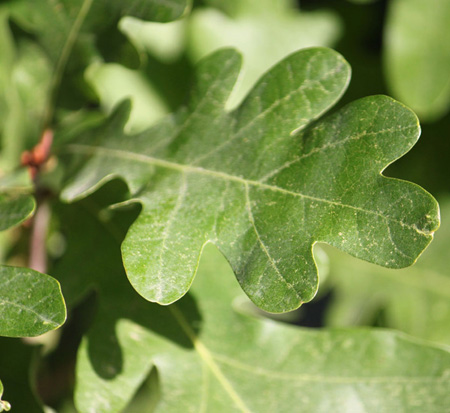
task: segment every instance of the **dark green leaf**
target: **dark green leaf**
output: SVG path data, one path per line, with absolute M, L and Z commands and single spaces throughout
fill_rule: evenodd
M 57 328 L 65 321 L 66 313 L 64 302 L 58 281 L 48 276 L 29 269 L 4 266 L 0 266 L 0 335 L 11 337 L 36 336 Z
M 37 346 L 27 345 L 22 340 L 0 337 L 0 372 L 5 389 L 5 398 L 11 405 L 11 412 L 38 413 L 44 413 L 45 410 L 36 394 L 35 368 L 38 350 Z
M 115 176 L 125 178 L 133 195 L 131 202 L 140 202 L 144 209 L 131 228 L 122 247 L 124 262 L 131 284 L 148 300 L 168 304 L 178 299 L 190 288 L 204 244 L 210 242 L 218 246 L 230 262 L 243 289 L 258 306 L 270 312 L 289 311 L 314 298 L 317 288 L 317 273 L 311 248 L 316 241 L 326 242 L 360 258 L 389 267 L 410 266 L 431 240 L 439 222 L 437 202 L 417 185 L 381 176 L 380 171 L 411 148 L 419 136 L 419 126 L 416 116 L 401 104 L 382 96 L 369 97 L 352 103 L 333 115 L 315 123 L 316 119 L 340 98 L 349 80 L 349 67 L 339 54 L 331 50 L 318 48 L 298 52 L 283 61 L 262 78 L 240 107 L 232 113 L 224 112 L 224 106 L 239 70 L 239 56 L 230 49 L 218 52 L 202 62 L 189 107 L 139 135 L 127 136 L 122 131 L 128 115 L 128 105 L 122 105 L 107 123 L 63 150 L 84 164 L 78 165 L 72 181 L 63 192 L 63 198 L 71 200 L 87 195 Z

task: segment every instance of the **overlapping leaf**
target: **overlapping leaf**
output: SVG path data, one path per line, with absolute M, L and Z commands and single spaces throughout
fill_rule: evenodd
M 417 264 L 410 268 L 394 271 L 351 259 L 335 251 L 328 250 L 332 267 L 327 282 L 334 287 L 333 299 L 327 312 L 327 324 L 333 326 L 349 326 L 370 324 L 381 311 L 383 315 L 382 321 L 388 327 L 395 328 L 422 338 L 450 345 L 450 274 L 448 266 L 447 256 L 450 234 L 449 220 L 450 216 L 450 206 L 447 199 L 442 204 L 443 224 L 431 246 L 425 252 Z
M 233 309 L 237 301 L 246 300 L 232 276 L 231 269 L 218 251 L 208 247 L 191 292 L 178 303 L 167 307 L 146 302 L 133 291 L 120 268 L 119 246 L 124 224 L 120 216 L 112 220 L 99 211 L 98 200 L 103 200 L 104 192 L 70 206 L 64 206 L 58 213 L 67 236 L 67 253 L 54 270 L 60 275 L 63 288 L 70 286 L 73 292 L 89 284 L 97 290 L 99 302 L 97 315 L 80 348 L 77 360 L 76 406 L 79 412 L 118 412 L 123 410 L 152 369 L 156 367 L 158 379 L 150 390 L 159 394 L 156 412 L 238 411 L 249 412 L 297 411 L 299 405 L 306 411 L 322 412 L 373 411 L 439 412 L 448 402 L 448 368 L 450 364 L 450 354 L 442 349 L 424 346 L 398 334 L 384 331 L 348 330 L 313 331 L 289 326 L 265 319 L 256 319 Z M 94 257 L 80 269 L 73 265 L 88 254 L 94 247 L 101 257 Z M 89 242 L 80 245 L 76 240 L 81 237 Z M 77 217 L 72 223 L 67 216 Z
M 441 117 L 448 111 L 450 104 L 450 50 L 447 46 L 450 41 L 450 3 L 446 0 L 414 0 L 410 1 L 396 0 L 390 3 L 387 22 L 385 28 L 385 63 L 387 79 L 394 95 L 417 112 L 420 118 L 431 120 Z
M 431 240 L 439 222 L 437 203 L 430 195 L 416 185 L 380 176 L 380 171 L 411 148 L 418 138 L 419 128 L 416 116 L 401 104 L 382 96 L 369 97 L 352 103 L 324 120 L 312 123 L 341 96 L 349 80 L 348 64 L 334 51 L 319 48 L 301 51 L 286 59 L 264 76 L 239 108 L 230 114 L 224 111 L 225 103 L 239 70 L 239 56 L 231 50 L 221 51 L 204 60 L 199 68 L 197 84 L 188 107 L 149 130 L 132 137 L 122 132 L 128 113 L 127 105 L 122 105 L 107 123 L 63 150 L 78 162 L 73 179 L 63 192 L 65 200 L 84 196 L 114 177 L 124 177 L 134 195 L 132 201 L 141 203 L 144 209 L 131 228 L 122 247 L 124 262 L 131 284 L 148 300 L 169 304 L 185 294 L 193 280 L 202 249 L 208 241 L 217 245 L 230 262 L 242 287 L 257 305 L 271 312 L 292 310 L 313 297 L 317 288 L 317 273 L 311 250 L 316 241 L 326 242 L 360 258 L 389 267 L 410 266 Z

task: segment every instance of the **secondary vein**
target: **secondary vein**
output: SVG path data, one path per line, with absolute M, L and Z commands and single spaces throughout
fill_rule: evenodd
M 65 147 L 64 152 L 80 153 L 88 155 L 101 155 L 137 161 L 155 166 L 187 173 L 196 173 L 209 176 L 216 178 L 239 183 L 245 186 L 247 185 L 276 192 L 280 192 L 285 194 L 335 206 L 352 209 L 361 212 L 377 216 L 389 221 L 397 223 L 402 226 L 411 229 L 420 234 L 426 236 L 432 235 L 435 231 L 425 231 L 420 229 L 415 225 L 411 225 L 404 222 L 382 214 L 378 212 L 359 207 L 309 195 L 298 192 L 294 192 L 278 186 L 268 184 L 258 181 L 248 179 L 223 172 L 207 169 L 200 167 L 182 164 L 152 157 L 144 154 L 139 154 L 117 149 L 94 146 L 75 144 L 70 144 Z

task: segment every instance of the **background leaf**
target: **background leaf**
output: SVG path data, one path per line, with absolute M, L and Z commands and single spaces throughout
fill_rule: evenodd
M 261 75 L 282 58 L 295 51 L 303 48 L 315 46 L 330 46 L 337 41 L 340 31 L 340 23 L 336 15 L 328 11 L 300 12 L 291 0 L 268 0 L 214 1 L 205 2 L 223 10 L 211 8 L 199 8 L 194 10 L 189 20 L 188 31 L 188 43 L 189 53 L 196 61 L 220 48 L 227 47 L 237 48 L 243 55 L 243 68 L 239 82 L 234 89 L 226 107 L 233 108 L 239 104 L 256 82 Z
M 19 195 L 8 192 L 0 193 L 0 232 L 22 222 L 31 216 L 35 209 L 35 202 L 33 197 L 28 195 Z
M 443 0 L 413 0 L 409 1 L 395 0 L 389 3 L 388 17 L 385 28 L 385 63 L 387 79 L 394 96 L 409 106 L 418 113 L 419 117 L 424 120 L 433 120 L 439 118 L 447 112 L 450 104 L 450 50 L 447 46 L 450 42 L 450 2 Z
M 131 284 L 148 300 L 168 304 L 180 298 L 188 289 L 194 276 L 201 251 L 207 242 L 216 244 L 229 260 L 243 289 L 258 306 L 270 312 L 288 311 L 313 298 L 317 288 L 317 273 L 311 250 L 316 241 L 326 242 L 363 259 L 390 267 L 410 266 L 431 240 L 438 223 L 437 203 L 427 193 L 415 185 L 381 177 L 379 173 L 388 164 L 406 152 L 417 140 L 419 131 L 417 119 L 408 109 L 386 97 L 373 97 L 354 102 L 332 116 L 306 127 L 339 99 L 349 80 L 349 68 L 339 55 L 329 49 L 309 49 L 293 54 L 264 76 L 236 112 L 226 113 L 223 108 L 239 68 L 239 59 L 233 51 L 221 51 L 202 61 L 197 74 L 198 79 L 189 107 L 139 135 L 129 137 L 120 132 L 127 117 L 127 109 L 123 105 L 106 124 L 63 150 L 85 164 L 76 165 L 72 182 L 63 190 L 62 198 L 71 199 L 84 196 L 114 177 L 124 177 L 133 195 L 133 202 L 139 201 L 143 206 L 139 219 L 133 224 L 122 247 L 125 265 Z
M 34 144 L 39 133 L 39 117 L 42 113 L 42 108 L 45 104 L 50 82 L 50 67 L 43 51 L 28 39 L 14 40 L 8 22 L 9 14 L 3 4 L 0 8 L 0 127 L 1 144 L 0 165 L 0 177 L 11 171 L 19 165 L 21 152 Z

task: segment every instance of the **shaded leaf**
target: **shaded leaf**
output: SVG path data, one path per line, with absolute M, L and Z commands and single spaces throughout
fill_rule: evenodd
M 60 289 L 59 283 L 51 277 L 29 269 L 4 266 L 0 266 L 0 335 L 12 337 L 36 336 L 57 328 L 65 321 L 66 313 L 64 302 Z
M 450 275 L 447 259 L 450 231 L 449 221 L 450 213 L 450 204 L 446 199 L 442 204 L 443 225 L 429 249 L 425 251 L 415 266 L 401 270 L 390 270 L 359 261 L 352 260 L 334 250 L 327 249 L 331 263 L 330 275 L 327 279 L 329 286 L 334 288 L 333 298 L 328 309 L 327 324 L 333 326 L 350 326 L 370 324 L 379 312 L 382 313 L 385 326 L 398 329 L 425 339 L 450 345 Z
M 321 331 L 298 328 L 263 318 L 258 319 L 236 310 L 245 298 L 233 277 L 229 266 L 219 252 L 210 246 L 206 248 L 197 278 L 190 293 L 176 304 L 166 307 L 146 302 L 132 290 L 120 268 L 120 234 L 124 234 L 123 218 L 106 219 L 97 203 L 104 193 L 61 208 L 59 214 L 68 236 L 68 251 L 54 271 L 60 274 L 63 287 L 68 283 L 93 286 L 98 293 L 98 312 L 89 331 L 82 342 L 77 359 L 77 384 L 75 398 L 78 412 L 117 412 L 123 410 L 153 368 L 157 368 L 157 382 L 152 381 L 151 391 L 160 394 L 156 410 L 161 412 L 238 411 L 297 411 L 300 404 L 305 411 L 317 412 L 380 411 L 436 412 L 448 405 L 448 372 L 450 357 L 448 351 L 423 345 L 399 334 L 380 330 L 337 330 Z M 84 234 L 108 260 L 86 262 L 81 271 L 70 265 L 86 255 L 93 248 L 90 243 L 80 245 L 74 241 Z M 80 214 L 80 220 L 72 223 L 64 217 Z
M 35 383 L 35 364 L 38 348 L 35 346 L 26 345 L 23 341 L 17 339 L 0 337 L 0 372 L 5 389 L 5 398 L 11 405 L 11 412 L 42 413 L 45 411 L 40 400 L 36 395 Z
M 140 202 L 144 209 L 129 231 L 122 247 L 124 263 L 129 279 L 138 292 L 148 300 L 168 304 L 180 298 L 188 289 L 194 277 L 201 252 L 207 242 L 215 243 L 229 260 L 243 289 L 258 306 L 270 312 L 290 311 L 314 297 L 317 287 L 317 273 L 311 248 L 316 241 L 326 242 L 360 258 L 389 267 L 403 267 L 412 264 L 431 240 L 439 221 L 437 203 L 430 195 L 416 185 L 381 176 L 380 171 L 411 148 L 418 138 L 419 128 L 416 116 L 401 104 L 382 96 L 369 97 L 352 103 L 328 118 L 311 124 L 341 96 L 349 79 L 349 66 L 335 51 L 320 48 L 301 51 L 284 60 L 263 77 L 241 106 L 234 112 L 226 113 L 223 108 L 239 69 L 239 56 L 230 49 L 218 52 L 202 62 L 189 107 L 139 135 L 128 136 L 121 132 L 128 115 L 128 105 L 122 105 L 106 124 L 83 137 L 78 144 L 66 146 L 62 151 L 81 163 L 73 171 L 74 177 L 61 196 L 67 200 L 83 197 L 114 177 L 124 178 L 133 194 L 131 202 Z
M 394 95 L 418 113 L 419 117 L 425 120 L 433 120 L 442 116 L 448 111 L 450 104 L 450 49 L 448 45 L 450 41 L 450 3 L 446 0 L 413 0 L 409 1 L 395 0 L 390 3 L 387 22 L 385 28 L 385 64 L 388 83 Z

